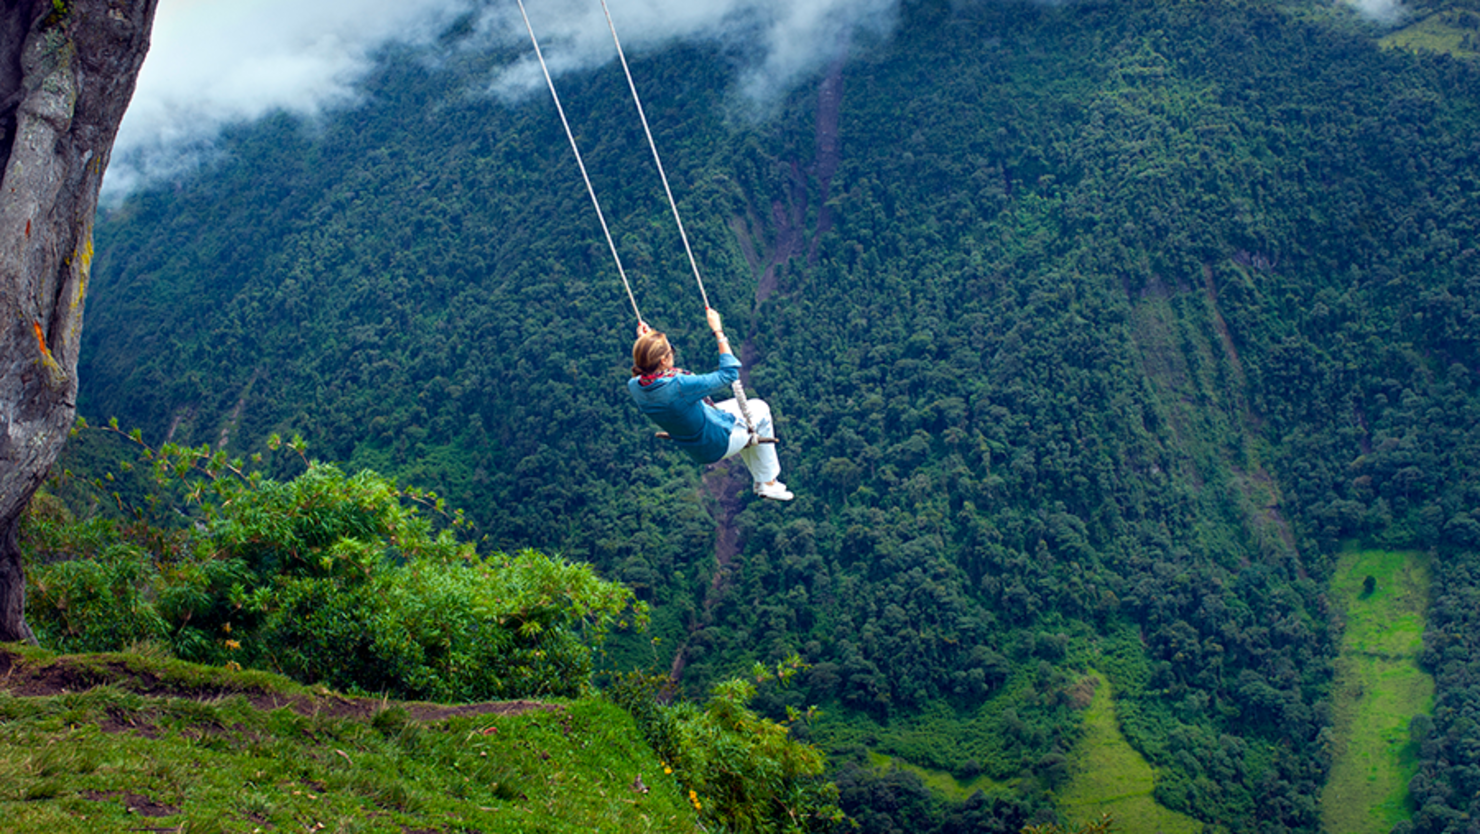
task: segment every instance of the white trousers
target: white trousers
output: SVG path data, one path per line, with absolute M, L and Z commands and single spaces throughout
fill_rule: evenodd
M 729 399 L 716 404 L 717 408 L 736 416 L 737 422 L 731 436 L 728 449 L 724 457 L 729 458 L 738 453 L 756 483 L 765 483 L 777 480 L 780 472 L 779 460 L 775 448 L 775 444 L 763 443 L 747 447 L 749 434 L 737 400 Z M 762 399 L 747 398 L 747 405 L 759 437 L 774 438 L 775 434 L 770 408 Z

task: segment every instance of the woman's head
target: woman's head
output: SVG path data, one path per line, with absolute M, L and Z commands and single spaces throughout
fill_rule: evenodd
M 646 333 L 637 339 L 633 347 L 633 361 L 632 372 L 634 376 L 656 373 L 664 369 L 665 364 L 671 364 L 673 353 L 665 334 L 654 330 Z

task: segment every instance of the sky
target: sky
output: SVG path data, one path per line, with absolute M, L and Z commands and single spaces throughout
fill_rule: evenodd
M 358 101 L 357 83 L 369 69 L 376 49 L 390 42 L 426 43 L 463 14 L 475 14 L 475 33 L 468 48 L 529 42 L 516 0 L 160 0 L 149 54 L 119 133 L 104 187 L 104 200 L 116 200 L 145 184 L 179 176 L 209 158 L 222 127 L 282 110 L 309 117 Z M 624 49 L 633 55 L 685 39 L 725 43 L 748 67 L 738 79 L 740 93 L 762 104 L 829 59 L 856 34 L 888 35 L 898 0 L 607 0 Z M 616 53 L 599 0 L 524 0 L 553 74 L 594 67 L 613 61 Z M 524 58 L 490 76 L 485 92 L 502 100 L 543 93 L 543 81 L 530 49 Z

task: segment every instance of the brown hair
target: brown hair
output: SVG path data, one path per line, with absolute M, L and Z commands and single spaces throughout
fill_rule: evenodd
M 639 337 L 634 344 L 632 374 L 636 376 L 657 373 L 665 357 L 671 355 L 672 351 L 665 334 L 654 330 Z

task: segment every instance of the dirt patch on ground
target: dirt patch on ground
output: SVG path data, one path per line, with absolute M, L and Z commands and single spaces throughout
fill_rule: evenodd
M 167 680 L 152 672 L 133 669 L 123 662 L 99 661 L 91 657 L 81 660 L 64 656 L 36 663 L 0 648 L 0 690 L 17 697 L 48 697 L 85 691 L 109 685 L 150 697 L 168 697 L 210 702 L 241 696 L 254 708 L 265 712 L 285 708 L 304 716 L 368 720 L 393 705 L 405 709 L 412 721 L 433 722 L 455 717 L 487 715 L 512 716 L 534 711 L 561 712 L 563 706 L 525 700 L 446 705 L 417 702 L 398 702 L 375 698 L 356 698 L 333 693 L 318 695 L 285 694 L 256 688 L 220 686 L 193 686 Z M 114 732 L 135 732 L 149 737 L 155 728 L 119 713 L 110 715 L 102 730 Z
M 34 666 L 7 652 L 0 651 L 0 688 L 18 697 L 42 697 L 88 690 L 98 686 L 116 682 L 105 672 L 60 662 Z M 118 667 L 119 677 L 131 677 L 126 669 Z
M 87 791 L 82 794 L 84 798 L 90 801 L 101 802 L 121 801 L 128 811 L 145 817 L 162 817 L 176 815 L 182 811 L 179 807 L 158 803 L 146 795 L 116 791 L 99 792 L 95 791 Z M 176 830 L 174 829 L 133 829 L 137 830 Z
M 159 738 L 160 734 L 158 728 L 153 722 L 140 719 L 145 717 L 120 709 L 110 706 L 105 712 L 106 716 L 98 725 L 103 732 L 111 734 L 130 733 L 144 738 L 153 739 Z
M 492 715 L 499 716 L 515 716 L 530 712 L 561 712 L 565 708 L 560 705 L 524 700 L 517 701 L 489 702 L 461 705 L 442 705 L 419 703 L 409 703 L 404 705 L 413 720 L 427 722 L 438 721 L 453 717 Z

